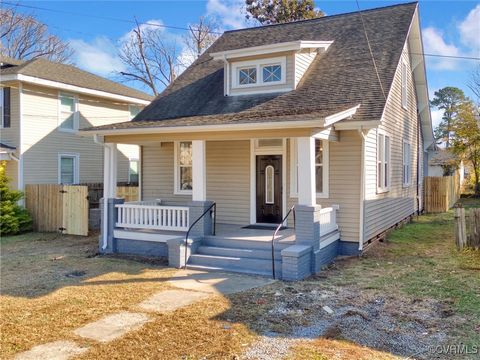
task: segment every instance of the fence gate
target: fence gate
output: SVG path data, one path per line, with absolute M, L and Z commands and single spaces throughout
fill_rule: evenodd
M 50 232 L 61 231 L 66 234 L 88 236 L 88 188 L 85 186 L 65 185 L 47 184 L 36 184 L 34 185 L 26 185 L 25 190 L 25 205 L 32 217 L 34 230 L 42 232 Z

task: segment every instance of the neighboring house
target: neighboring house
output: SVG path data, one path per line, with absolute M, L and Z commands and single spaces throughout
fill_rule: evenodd
M 2 160 L 7 160 L 7 174 L 12 180 L 11 187 L 23 190 L 25 184 L 58 183 L 69 184 L 103 182 L 103 152 L 102 145 L 89 138 L 82 137 L 77 135 L 78 128 L 122 122 L 132 119 L 152 98 L 144 93 L 81 70 L 73 66 L 56 63 L 42 59 L 23 61 L 2 57 L 0 61 L 0 154 Z M 139 180 L 135 172 L 138 166 L 139 150 L 137 145 L 123 145 L 118 147 L 119 155 L 118 180 L 124 182 L 134 182 Z
M 464 165 L 462 160 L 449 149 L 434 146 L 429 148 L 426 157 L 428 166 L 428 170 L 426 170 L 426 176 L 440 177 L 445 176 L 452 175 L 458 171 L 460 183 L 462 185 L 465 177 L 465 170 Z M 447 172 L 450 171 L 450 174 Z
M 357 12 L 291 23 L 225 32 L 215 43 L 132 121 L 86 129 L 82 135 L 104 135 L 106 156 L 113 170 L 115 161 L 113 154 L 117 142 L 141 145 L 141 195 L 143 202 L 125 205 L 118 199 L 109 199 L 105 206 L 103 230 L 100 246 L 102 252 L 126 252 L 167 256 L 171 265 L 182 266 L 185 260 L 184 233 L 203 212 L 208 212 L 191 230 L 187 258 L 189 266 L 226 269 L 267 274 L 272 272 L 271 239 L 275 228 L 295 205 L 295 229 L 292 213 L 284 224 L 290 227 L 279 232 L 274 245 L 276 273 L 284 279 L 299 279 L 317 271 L 337 255 L 362 253 L 366 245 L 392 227 L 422 210 L 423 159 L 426 150 L 433 142 L 433 136 L 417 3 L 368 10 L 362 13 L 375 62 L 374 66 L 363 28 L 361 15 Z M 209 205 L 216 202 L 217 235 L 211 236 Z M 105 182 L 110 184 L 105 196 L 113 198 L 114 173 L 105 173 Z

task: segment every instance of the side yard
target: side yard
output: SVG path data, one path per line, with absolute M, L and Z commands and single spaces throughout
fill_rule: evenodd
M 147 358 L 172 359 L 366 359 L 431 358 L 450 359 L 446 346 L 464 344 L 469 350 L 480 343 L 480 253 L 471 251 L 456 252 L 453 237 L 453 216 L 450 212 L 445 214 L 421 216 L 412 223 L 391 233 L 386 241 L 374 247 L 361 258 L 349 258 L 341 260 L 318 275 L 301 282 L 278 282 L 259 288 L 232 295 L 214 295 L 173 312 L 152 314 L 150 320 L 140 329 L 107 343 L 96 342 L 73 335 L 74 329 L 113 313 L 135 309 L 136 305 L 158 292 L 174 288 L 168 280 L 177 277 L 177 270 L 165 267 L 160 261 L 139 261 L 133 258 L 96 257 L 96 237 L 87 238 L 35 233 L 1 239 L 1 327 L 0 358 L 10 358 L 37 345 L 59 340 L 71 340 L 90 349 L 79 356 L 84 359 Z M 469 200 L 468 206 L 480 206 L 480 201 Z M 463 355 L 467 360 L 479 355 Z

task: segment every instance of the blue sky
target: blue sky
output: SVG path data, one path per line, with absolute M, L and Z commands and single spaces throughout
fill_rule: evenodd
M 242 0 L 168 1 L 19 1 L 20 4 L 58 10 L 66 13 L 20 8 L 22 12 L 34 13 L 39 19 L 49 25 L 52 32 L 71 43 L 76 52 L 74 60 L 77 66 L 100 75 L 112 78 L 114 73 L 122 69 L 117 53 L 120 40 L 132 29 L 132 24 L 118 19 L 132 20 L 136 17 L 139 22 L 151 22 L 180 27 L 195 23 L 200 16 L 205 15 L 216 17 L 219 24 L 224 30 L 250 26 L 245 19 Z M 420 11 L 425 53 L 480 57 L 480 1 L 445 1 L 420 1 Z M 464 90 L 468 95 L 472 95 L 467 86 L 469 75 L 473 68 L 480 62 L 471 60 L 452 60 L 427 57 L 427 73 L 430 96 L 437 90 L 445 86 L 456 86 Z M 335 1 L 316 1 L 316 5 L 328 15 L 357 11 L 356 1 L 337 0 Z M 359 1 L 362 9 L 391 5 L 402 1 Z M 180 40 L 185 31 L 170 29 L 165 29 L 166 36 Z M 434 122 L 438 122 L 441 113 L 432 111 Z M 99 19 L 94 16 L 110 17 L 118 20 Z

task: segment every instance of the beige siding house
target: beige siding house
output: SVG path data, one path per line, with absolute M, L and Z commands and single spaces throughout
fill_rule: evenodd
M 82 130 L 84 136 L 103 136 L 111 173 L 105 173 L 105 182 L 115 183 L 116 143 L 141 145 L 141 202 L 124 203 L 109 192 L 110 199 L 104 203 L 104 219 L 99 249 L 103 252 L 122 252 L 166 256 L 172 266 L 215 268 L 277 276 L 286 279 L 299 279 L 314 273 L 337 256 L 359 254 L 386 230 L 423 209 L 422 183 L 424 153 L 433 141 L 422 44 L 416 3 L 369 10 L 362 12 L 374 56 L 369 51 L 360 14 L 356 13 L 324 17 L 319 19 L 227 32 L 173 83 L 132 121 L 109 126 L 97 126 Z
M 2 160 L 7 160 L 7 174 L 12 180 L 12 186 L 22 190 L 26 184 L 71 183 L 95 183 L 103 181 L 103 145 L 91 138 L 79 137 L 77 133 L 79 128 L 109 124 L 131 120 L 151 100 L 149 95 L 99 77 L 71 66 L 38 59 L 24 62 L 2 57 L 0 75 L 2 106 L 2 117 L 0 139 L 2 146 Z M 124 182 L 139 181 L 135 170 L 138 166 L 140 154 L 138 145 L 118 145 L 118 181 Z

